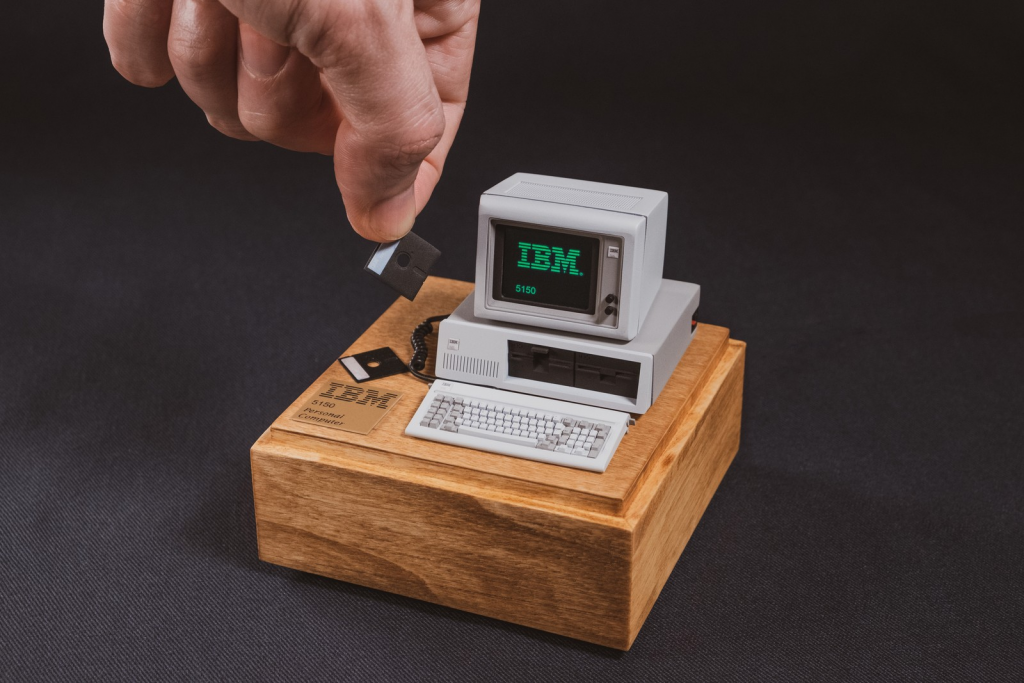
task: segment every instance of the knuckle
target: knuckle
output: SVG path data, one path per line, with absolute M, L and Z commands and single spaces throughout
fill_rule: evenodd
M 393 22 L 396 11 L 403 4 L 379 0 L 365 0 L 358 2 L 335 3 L 332 7 L 334 11 L 332 17 L 330 13 L 324 16 L 329 20 L 329 24 L 341 30 L 349 29 L 351 34 L 358 34 L 376 30 L 384 30 Z
M 418 165 L 437 145 L 442 139 L 445 129 L 445 118 L 442 110 L 438 107 L 426 116 L 414 123 L 403 128 L 398 134 L 391 137 L 383 146 L 385 161 L 395 170 L 401 172 L 407 172 L 410 166 Z
M 338 54 L 340 45 L 352 46 L 358 37 L 349 36 L 355 26 L 360 26 L 358 11 L 349 7 L 352 3 L 335 3 L 317 15 L 304 22 L 301 29 L 297 28 L 293 31 L 297 45 L 302 52 L 307 55 L 321 68 L 329 68 L 337 65 L 344 59 Z
M 176 72 L 193 80 L 202 81 L 212 77 L 215 73 L 220 72 L 218 68 L 223 61 L 222 56 L 223 51 L 220 45 L 209 40 L 203 40 L 193 33 L 183 33 L 173 32 L 168 42 L 168 54 Z
M 169 25 L 169 15 L 162 10 L 161 5 L 150 0 L 108 0 L 105 8 L 103 20 L 104 35 L 109 45 L 130 48 L 143 47 L 142 43 L 150 42 L 157 36 L 160 43 L 166 38 Z
M 415 0 L 416 16 L 416 24 L 421 38 L 426 39 L 449 35 L 477 19 L 480 11 L 480 0 Z
M 366 0 L 355 2 L 335 2 L 323 3 L 317 11 L 303 17 L 303 21 L 295 21 L 290 30 L 295 45 L 319 67 L 324 68 L 352 66 L 352 54 L 375 49 L 396 21 L 396 15 L 404 8 L 404 3 L 387 2 L 380 0 Z
M 119 19 L 131 26 L 142 29 L 158 27 L 163 21 L 162 15 L 154 10 L 153 3 L 148 0 L 108 0 L 106 7 L 112 16 L 107 17 L 117 23 Z

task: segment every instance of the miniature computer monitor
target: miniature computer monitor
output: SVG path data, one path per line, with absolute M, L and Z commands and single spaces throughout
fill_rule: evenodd
M 483 193 L 480 200 L 474 314 L 483 318 L 594 336 L 631 340 L 637 335 L 662 282 L 668 196 L 665 192 L 591 182 L 519 173 Z

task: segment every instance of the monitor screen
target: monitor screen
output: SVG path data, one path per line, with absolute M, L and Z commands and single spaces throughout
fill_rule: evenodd
M 551 308 L 592 313 L 595 309 L 594 291 L 597 280 L 597 258 L 600 248 L 600 239 L 571 233 L 499 223 L 495 223 L 496 238 L 494 272 L 498 281 L 494 287 L 494 298 Z

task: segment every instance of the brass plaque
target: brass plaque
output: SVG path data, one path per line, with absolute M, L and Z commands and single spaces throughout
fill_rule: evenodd
M 332 381 L 323 385 L 290 419 L 330 428 L 362 434 L 368 434 L 390 410 L 402 395 L 397 393 L 365 386 L 352 385 L 341 382 Z

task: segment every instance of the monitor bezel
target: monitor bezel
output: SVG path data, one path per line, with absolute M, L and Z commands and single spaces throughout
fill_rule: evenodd
M 478 290 L 483 316 L 519 324 L 608 336 L 621 329 L 623 304 L 614 306 L 610 315 L 601 302 L 608 293 L 615 294 L 618 302 L 629 302 L 631 293 L 624 279 L 634 266 L 630 261 L 635 241 L 628 226 L 625 230 L 616 225 L 605 225 L 606 229 L 596 229 L 590 225 L 608 218 L 604 212 L 585 213 L 582 217 L 577 207 L 571 207 L 574 216 L 557 216 L 570 207 L 545 203 L 543 214 L 555 213 L 539 221 L 533 216 L 518 216 L 517 214 L 536 212 L 539 207 L 517 206 L 480 215 L 481 232 L 478 244 Z M 594 293 L 595 308 L 592 313 L 547 307 L 513 300 L 493 298 L 495 278 L 494 252 L 497 241 L 495 223 L 583 235 L 600 240 L 600 255 L 598 259 L 598 279 Z M 604 257 L 609 245 L 618 246 L 622 258 L 612 259 Z
M 629 340 L 636 336 L 662 280 L 667 195 L 663 192 L 518 173 L 481 194 L 477 218 L 477 238 L 474 303 L 474 313 L 478 318 L 584 335 Z M 495 301 L 492 296 L 492 224 L 494 220 L 508 222 L 519 221 L 552 229 L 578 230 L 603 238 L 603 274 L 596 294 L 597 310 L 593 315 L 521 305 L 507 301 Z M 512 192 L 521 181 L 607 193 L 618 191 L 644 197 L 643 202 L 627 211 L 588 205 L 579 198 L 552 196 L 541 198 L 517 195 Z
M 490 257 L 489 271 L 491 275 L 490 292 L 492 301 L 537 309 L 561 311 L 589 316 L 595 316 L 598 306 L 598 288 L 603 279 L 604 258 L 602 258 L 605 242 L 604 234 L 500 218 L 492 218 L 489 233 L 493 242 Z M 588 298 L 590 307 L 584 309 L 530 301 L 506 297 L 501 291 L 504 274 L 504 226 L 516 227 L 541 231 L 568 234 L 595 240 L 597 244 L 592 257 L 591 267 L 594 271 L 591 276 Z

